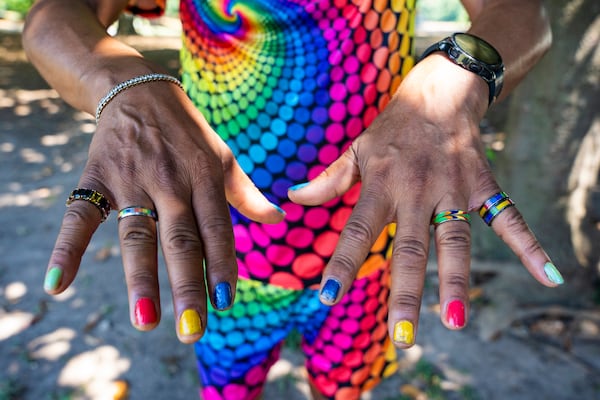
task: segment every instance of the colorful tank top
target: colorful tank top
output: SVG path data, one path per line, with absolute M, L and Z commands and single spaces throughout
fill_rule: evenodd
M 288 187 L 314 178 L 336 159 L 384 108 L 406 73 L 414 65 L 413 48 L 415 0 L 181 0 L 180 13 L 183 26 L 182 81 L 189 96 L 211 125 L 232 150 L 242 168 L 265 195 L 287 213 L 285 221 L 275 225 L 260 224 L 249 220 L 232 208 L 232 214 L 240 276 L 291 289 L 317 287 L 323 269 L 334 250 L 340 234 L 358 198 L 360 187 L 356 186 L 344 195 L 321 206 L 305 207 L 292 203 L 287 196 Z M 384 267 L 391 233 L 385 230 L 371 250 L 361 273 Z

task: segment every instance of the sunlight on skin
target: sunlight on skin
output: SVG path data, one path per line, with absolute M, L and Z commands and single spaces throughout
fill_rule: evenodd
M 29 356 L 35 359 L 43 359 L 51 361 L 56 361 L 58 360 L 69 352 L 71 348 L 71 342 L 76 336 L 76 332 L 70 328 L 63 327 L 57 329 L 53 332 L 39 337 L 35 339 L 28 344 Z
M 128 358 L 123 358 L 115 347 L 106 345 L 89 351 L 78 354 L 70 359 L 60 373 L 57 383 L 61 386 L 81 388 L 86 392 L 86 398 L 93 400 L 107 399 L 107 388 L 113 387 L 113 383 L 121 375 L 129 370 L 131 366 L 131 362 Z

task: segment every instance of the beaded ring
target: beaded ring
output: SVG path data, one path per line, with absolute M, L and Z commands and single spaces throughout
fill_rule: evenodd
M 453 209 L 451 210 L 447 210 L 437 213 L 432 219 L 432 224 L 436 227 L 441 224 L 450 221 L 461 221 L 466 222 L 470 225 L 471 218 L 470 214 L 466 211 L 457 209 Z
M 89 202 L 93 204 L 97 207 L 100 212 L 102 217 L 101 222 L 104 222 L 108 218 L 111 209 L 111 205 L 104 195 L 97 191 L 92 189 L 76 188 L 71 193 L 68 198 L 66 202 L 66 206 L 70 206 L 73 201 L 81 200 Z

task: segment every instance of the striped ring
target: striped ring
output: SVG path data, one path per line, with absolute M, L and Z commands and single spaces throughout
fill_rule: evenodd
M 118 221 L 120 221 L 124 218 L 132 216 L 144 216 L 149 217 L 157 221 L 158 219 L 157 213 L 154 210 L 140 206 L 132 206 L 121 209 L 118 214 Z
M 491 226 L 493 219 L 499 215 L 504 210 L 515 205 L 514 201 L 504 192 L 500 192 L 495 194 L 485 201 L 482 207 L 480 208 L 479 213 L 480 216 L 488 226 Z
M 431 223 L 436 227 L 441 224 L 446 222 L 453 221 L 461 221 L 466 222 L 470 225 L 471 218 L 470 214 L 466 211 L 457 209 L 448 210 L 442 211 L 436 214 L 432 219 Z

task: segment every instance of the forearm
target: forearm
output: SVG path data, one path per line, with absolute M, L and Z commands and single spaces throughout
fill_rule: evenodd
M 473 10 L 471 15 L 472 25 L 468 32 L 482 38 L 492 44 L 502 56 L 506 68 L 501 98 L 507 95 L 525 76 L 542 56 L 550 47 L 552 38 L 549 21 L 541 0 L 489 0 L 479 7 L 465 4 L 467 8 Z
M 75 107 L 93 114 L 100 99 L 115 85 L 134 76 L 155 71 L 156 68 L 147 63 L 137 51 L 106 34 L 106 28 L 118 15 L 119 11 L 125 7 L 126 1 L 111 1 L 96 5 L 90 5 L 83 1 L 43 0 L 36 3 L 28 15 L 23 35 L 23 45 L 30 60 L 49 84 L 59 92 L 63 99 Z

